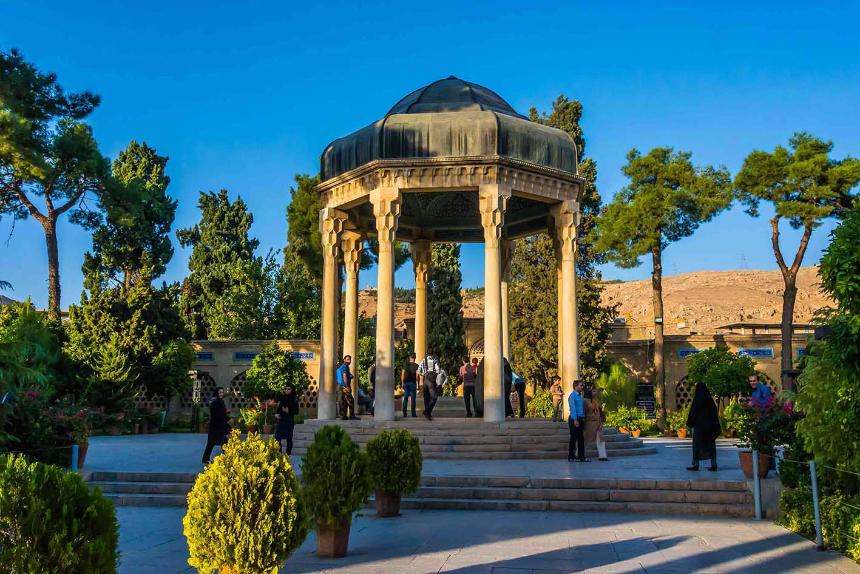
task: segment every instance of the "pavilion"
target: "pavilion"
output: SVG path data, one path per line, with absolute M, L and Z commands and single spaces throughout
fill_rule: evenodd
M 577 148 L 568 133 L 530 121 L 490 89 L 452 77 L 436 81 L 409 94 L 394 105 L 383 118 L 326 146 L 321 158 L 321 183 L 316 187 L 322 198 L 320 225 L 324 261 L 318 419 L 336 418 L 336 382 L 339 300 L 339 259 L 345 264 L 343 354 L 355 357 L 358 343 L 358 277 L 363 241 L 374 237 L 378 243 L 378 265 L 376 335 L 376 421 L 394 421 L 394 240 L 409 242 L 416 286 L 415 351 L 420 360 L 427 352 L 426 288 L 432 242 L 485 242 L 484 364 L 483 384 L 483 414 L 485 422 L 504 422 L 503 357 L 509 356 L 507 289 L 512 240 L 546 230 L 556 241 L 559 320 L 559 361 L 566 395 L 579 372 L 575 265 L 579 202 L 585 180 L 577 175 Z

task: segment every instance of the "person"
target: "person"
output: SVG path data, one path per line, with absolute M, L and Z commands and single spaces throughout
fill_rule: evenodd
M 371 390 L 369 399 L 370 403 L 368 411 L 371 415 L 375 415 L 375 402 L 376 366 L 375 361 L 368 369 L 368 380 L 370 384 Z
M 773 395 L 773 393 L 767 385 L 760 382 L 758 375 L 752 375 L 747 379 L 752 390 L 751 393 L 750 400 L 754 405 L 761 406 L 767 405 Z
M 358 418 L 355 411 L 355 401 L 351 389 L 351 383 L 354 375 L 350 372 L 351 356 L 346 355 L 337 370 L 337 381 L 341 391 L 340 415 L 343 420 L 354 420 Z
M 404 390 L 402 407 L 403 417 L 407 418 L 407 407 L 409 399 L 411 398 L 411 417 L 416 418 L 417 382 L 419 366 L 416 362 L 416 353 L 411 353 L 408 360 L 404 366 L 401 373 L 401 380 Z
M 595 445 L 598 453 L 598 461 L 608 461 L 605 443 L 602 432 L 605 416 L 600 399 L 600 389 L 596 385 L 590 384 L 585 391 L 584 402 L 585 419 L 584 440 L 586 446 Z
M 712 465 L 707 469 L 715 472 L 717 468 L 716 438 L 721 434 L 721 428 L 716 405 L 708 388 L 704 383 L 699 382 L 696 385 L 693 399 L 687 421 L 687 427 L 693 429 L 692 465 L 686 468 L 690 471 L 699 471 L 699 460 L 710 459 Z
M 562 405 L 564 393 L 561 382 L 561 378 L 557 375 L 552 377 L 552 384 L 550 388 L 550 392 L 552 396 L 553 404 L 553 411 L 552 422 L 563 422 L 562 411 Z
M 503 357 L 504 388 L 505 408 L 505 417 L 513 417 L 513 408 L 511 403 L 510 396 L 512 390 L 513 372 L 510 364 L 507 358 Z
M 423 384 L 422 388 L 425 406 L 423 415 L 428 421 L 432 421 L 432 412 L 438 399 L 438 385 L 445 381 L 441 376 L 441 367 L 436 357 L 435 352 L 431 351 L 422 361 L 419 365 L 418 374 L 421 378 Z
M 293 448 L 293 435 L 295 423 L 295 416 L 298 412 L 299 408 L 297 397 L 294 387 L 288 384 L 279 399 L 275 416 L 277 423 L 274 437 L 279 443 L 283 452 L 290 455 Z
M 360 385 L 357 390 L 357 403 L 359 410 L 363 410 L 364 414 L 365 413 L 373 414 L 373 401 L 368 393 Z
M 231 429 L 229 422 L 230 418 L 224 400 L 224 389 L 218 386 L 214 391 L 213 396 L 209 404 L 209 425 L 207 442 L 202 459 L 203 464 L 209 464 L 211 461 L 211 456 L 214 445 L 222 446 L 227 441 Z
M 516 373 L 512 373 L 513 388 L 518 397 L 518 409 L 520 418 L 525 418 L 525 380 Z
M 569 415 L 568 420 L 570 435 L 568 461 L 590 462 L 585 456 L 584 434 L 585 416 L 582 394 L 583 384 L 581 380 L 575 380 L 573 386 L 573 390 L 568 398 Z
M 475 393 L 475 385 L 477 365 L 477 359 L 474 360 L 474 364 L 470 362 L 469 357 L 467 356 L 463 358 L 463 364 L 460 369 L 459 373 L 459 377 L 463 386 L 463 393 L 465 404 L 467 418 L 473 417 L 472 408 L 473 404 L 476 413 L 477 411 L 477 405 Z

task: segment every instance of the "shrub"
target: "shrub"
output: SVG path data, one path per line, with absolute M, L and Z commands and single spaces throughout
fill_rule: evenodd
M 724 346 L 716 346 L 691 355 L 687 359 L 688 373 L 687 377 L 691 384 L 704 383 L 715 397 L 721 398 L 741 394 L 749 394 L 750 388 L 748 382 L 748 377 L 755 373 L 755 363 L 750 357 L 734 353 Z
M 291 352 L 280 349 L 277 342 L 271 342 L 264 347 L 261 353 L 254 357 L 251 368 L 246 371 L 246 380 L 243 390 L 244 396 L 257 396 L 263 398 L 274 398 L 282 394 L 289 383 L 293 386 L 297 397 L 302 397 L 309 385 L 310 381 L 305 364 L 302 360 L 295 358 Z
M 613 362 L 608 373 L 601 373 L 596 383 L 601 390 L 601 400 L 607 410 L 611 411 L 616 410 L 620 407 L 631 407 L 635 405 L 637 386 L 637 382 L 632 378 L 624 365 L 619 362 Z
M 685 406 L 687 407 L 670 412 L 667 417 L 667 422 L 670 430 L 675 432 L 687 428 L 686 425 L 690 409 L 690 405 Z
M 367 458 L 339 425 L 328 425 L 316 432 L 303 460 L 301 478 L 305 500 L 311 517 L 319 524 L 337 527 L 351 520 L 351 515 L 365 503 L 371 490 L 369 478 Z
M 0 560 L 5 572 L 50 572 L 54 574 L 88 574 L 115 573 L 117 564 L 118 527 L 113 506 L 100 492 L 90 489 L 79 475 L 15 455 L 0 458 Z
M 531 400 L 527 402 L 526 409 L 527 416 L 541 418 L 552 418 L 554 410 L 552 393 L 548 389 L 538 388 Z
M 815 527 L 813 505 L 811 493 L 808 489 L 800 488 L 798 489 L 784 489 L 780 496 L 779 505 L 782 515 L 777 519 L 776 523 L 810 539 L 815 537 Z
M 281 453 L 275 441 L 264 441 L 259 435 L 251 434 L 243 442 L 238 431 L 233 432 L 223 451 L 198 477 L 188 497 L 188 509 L 182 523 L 190 551 L 189 564 L 204 573 L 225 567 L 238 574 L 268 574 L 277 571 L 282 564 L 303 542 L 308 532 L 307 513 L 300 494 L 298 483 L 287 456 Z
M 722 421 L 721 421 L 724 431 L 727 431 L 735 433 L 739 432 L 745 413 L 743 404 L 745 402 L 733 397 L 722 411 Z
M 409 494 L 415 491 L 419 486 L 423 460 L 418 439 L 406 429 L 388 429 L 383 431 L 367 443 L 367 452 L 371 486 L 374 491 L 403 495 Z
M 860 530 L 860 511 L 855 509 L 860 506 L 860 496 L 848 497 L 841 495 L 822 496 L 820 500 L 822 531 L 825 544 L 832 549 L 844 552 L 852 558 L 860 562 L 860 539 L 856 538 Z M 776 523 L 810 539 L 815 539 L 814 511 L 811 491 L 807 488 L 784 489 L 778 502 L 783 514 Z
M 620 406 L 614 411 L 607 414 L 606 424 L 610 426 L 614 426 L 618 428 L 625 428 L 631 430 L 644 430 L 654 423 L 646 419 L 647 413 L 642 409 L 634 407 Z

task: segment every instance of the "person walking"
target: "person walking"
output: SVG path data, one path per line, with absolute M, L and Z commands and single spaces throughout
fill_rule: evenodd
M 518 409 L 520 418 L 525 418 L 525 380 L 516 373 L 512 373 L 513 388 L 517 395 L 518 399 Z
M 550 388 L 550 392 L 552 396 L 553 404 L 553 411 L 552 422 L 563 422 L 562 411 L 562 407 L 564 392 L 561 382 L 561 378 L 557 375 L 552 377 L 552 383 Z
M 224 400 L 224 388 L 218 387 L 213 391 L 213 396 L 209 404 L 209 425 L 207 442 L 202 459 L 202 464 L 207 464 L 211 463 L 211 456 L 214 446 L 222 446 L 227 442 L 231 429 L 229 422 L 230 418 Z
M 710 459 L 711 465 L 707 470 L 712 471 L 718 470 L 717 462 L 716 439 L 720 434 L 722 429 L 719 420 L 717 408 L 710 391 L 704 383 L 698 382 L 696 387 L 686 426 L 693 429 L 692 454 L 692 465 L 687 467 L 687 471 L 699 471 L 699 460 Z
M 274 437 L 278 441 L 283 452 L 290 455 L 293 448 L 293 437 L 295 422 L 295 416 L 298 412 L 299 408 L 298 402 L 295 390 L 293 386 L 288 384 L 279 399 L 275 417 L 277 421 Z
M 589 385 L 585 392 L 584 401 L 585 420 L 584 441 L 587 449 L 592 445 L 596 446 L 599 461 L 608 461 L 605 443 L 603 436 L 602 430 L 605 419 L 605 415 L 600 400 L 600 389 L 595 385 Z
M 477 405 L 475 393 L 475 387 L 477 360 L 475 358 L 474 366 L 470 361 L 468 356 L 463 358 L 463 364 L 460 369 L 459 373 L 459 377 L 463 386 L 463 394 L 465 405 L 467 418 L 473 417 L 472 408 L 473 404 L 476 413 L 477 411 Z
M 435 352 L 431 351 L 422 361 L 419 365 L 418 374 L 421 378 L 423 384 L 422 389 L 425 407 L 423 415 L 428 421 L 432 421 L 432 412 L 438 399 L 438 385 L 445 382 L 440 376 L 442 369 L 436 357 Z
M 337 370 L 337 381 L 341 391 L 340 415 L 343 420 L 357 420 L 355 409 L 355 401 L 351 389 L 351 383 L 353 376 L 350 371 L 351 355 L 346 355 Z
M 568 420 L 570 435 L 568 461 L 590 462 L 585 456 L 584 433 L 585 419 L 585 415 L 582 395 L 583 383 L 579 380 L 575 380 L 573 386 L 573 390 L 568 398 L 569 415 Z
M 407 418 L 407 407 L 409 399 L 411 398 L 411 415 L 414 419 L 416 415 L 417 383 L 419 365 L 415 362 L 416 358 L 416 353 L 411 353 L 408 360 L 404 366 L 401 373 L 401 380 L 404 390 L 402 406 L 403 417 Z
M 504 357 L 503 360 L 504 386 L 505 412 L 505 417 L 513 417 L 514 413 L 510 398 L 510 395 L 512 390 L 513 376 L 513 372 L 510 364 L 508 358 Z

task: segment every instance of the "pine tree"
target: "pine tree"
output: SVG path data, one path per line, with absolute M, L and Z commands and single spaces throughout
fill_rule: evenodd
M 449 373 L 456 373 L 467 350 L 465 346 L 462 305 L 462 296 L 460 290 L 462 278 L 460 270 L 460 245 L 455 243 L 434 243 L 432 247 L 431 260 L 427 289 L 428 338 L 428 351 L 435 351 L 443 368 Z

